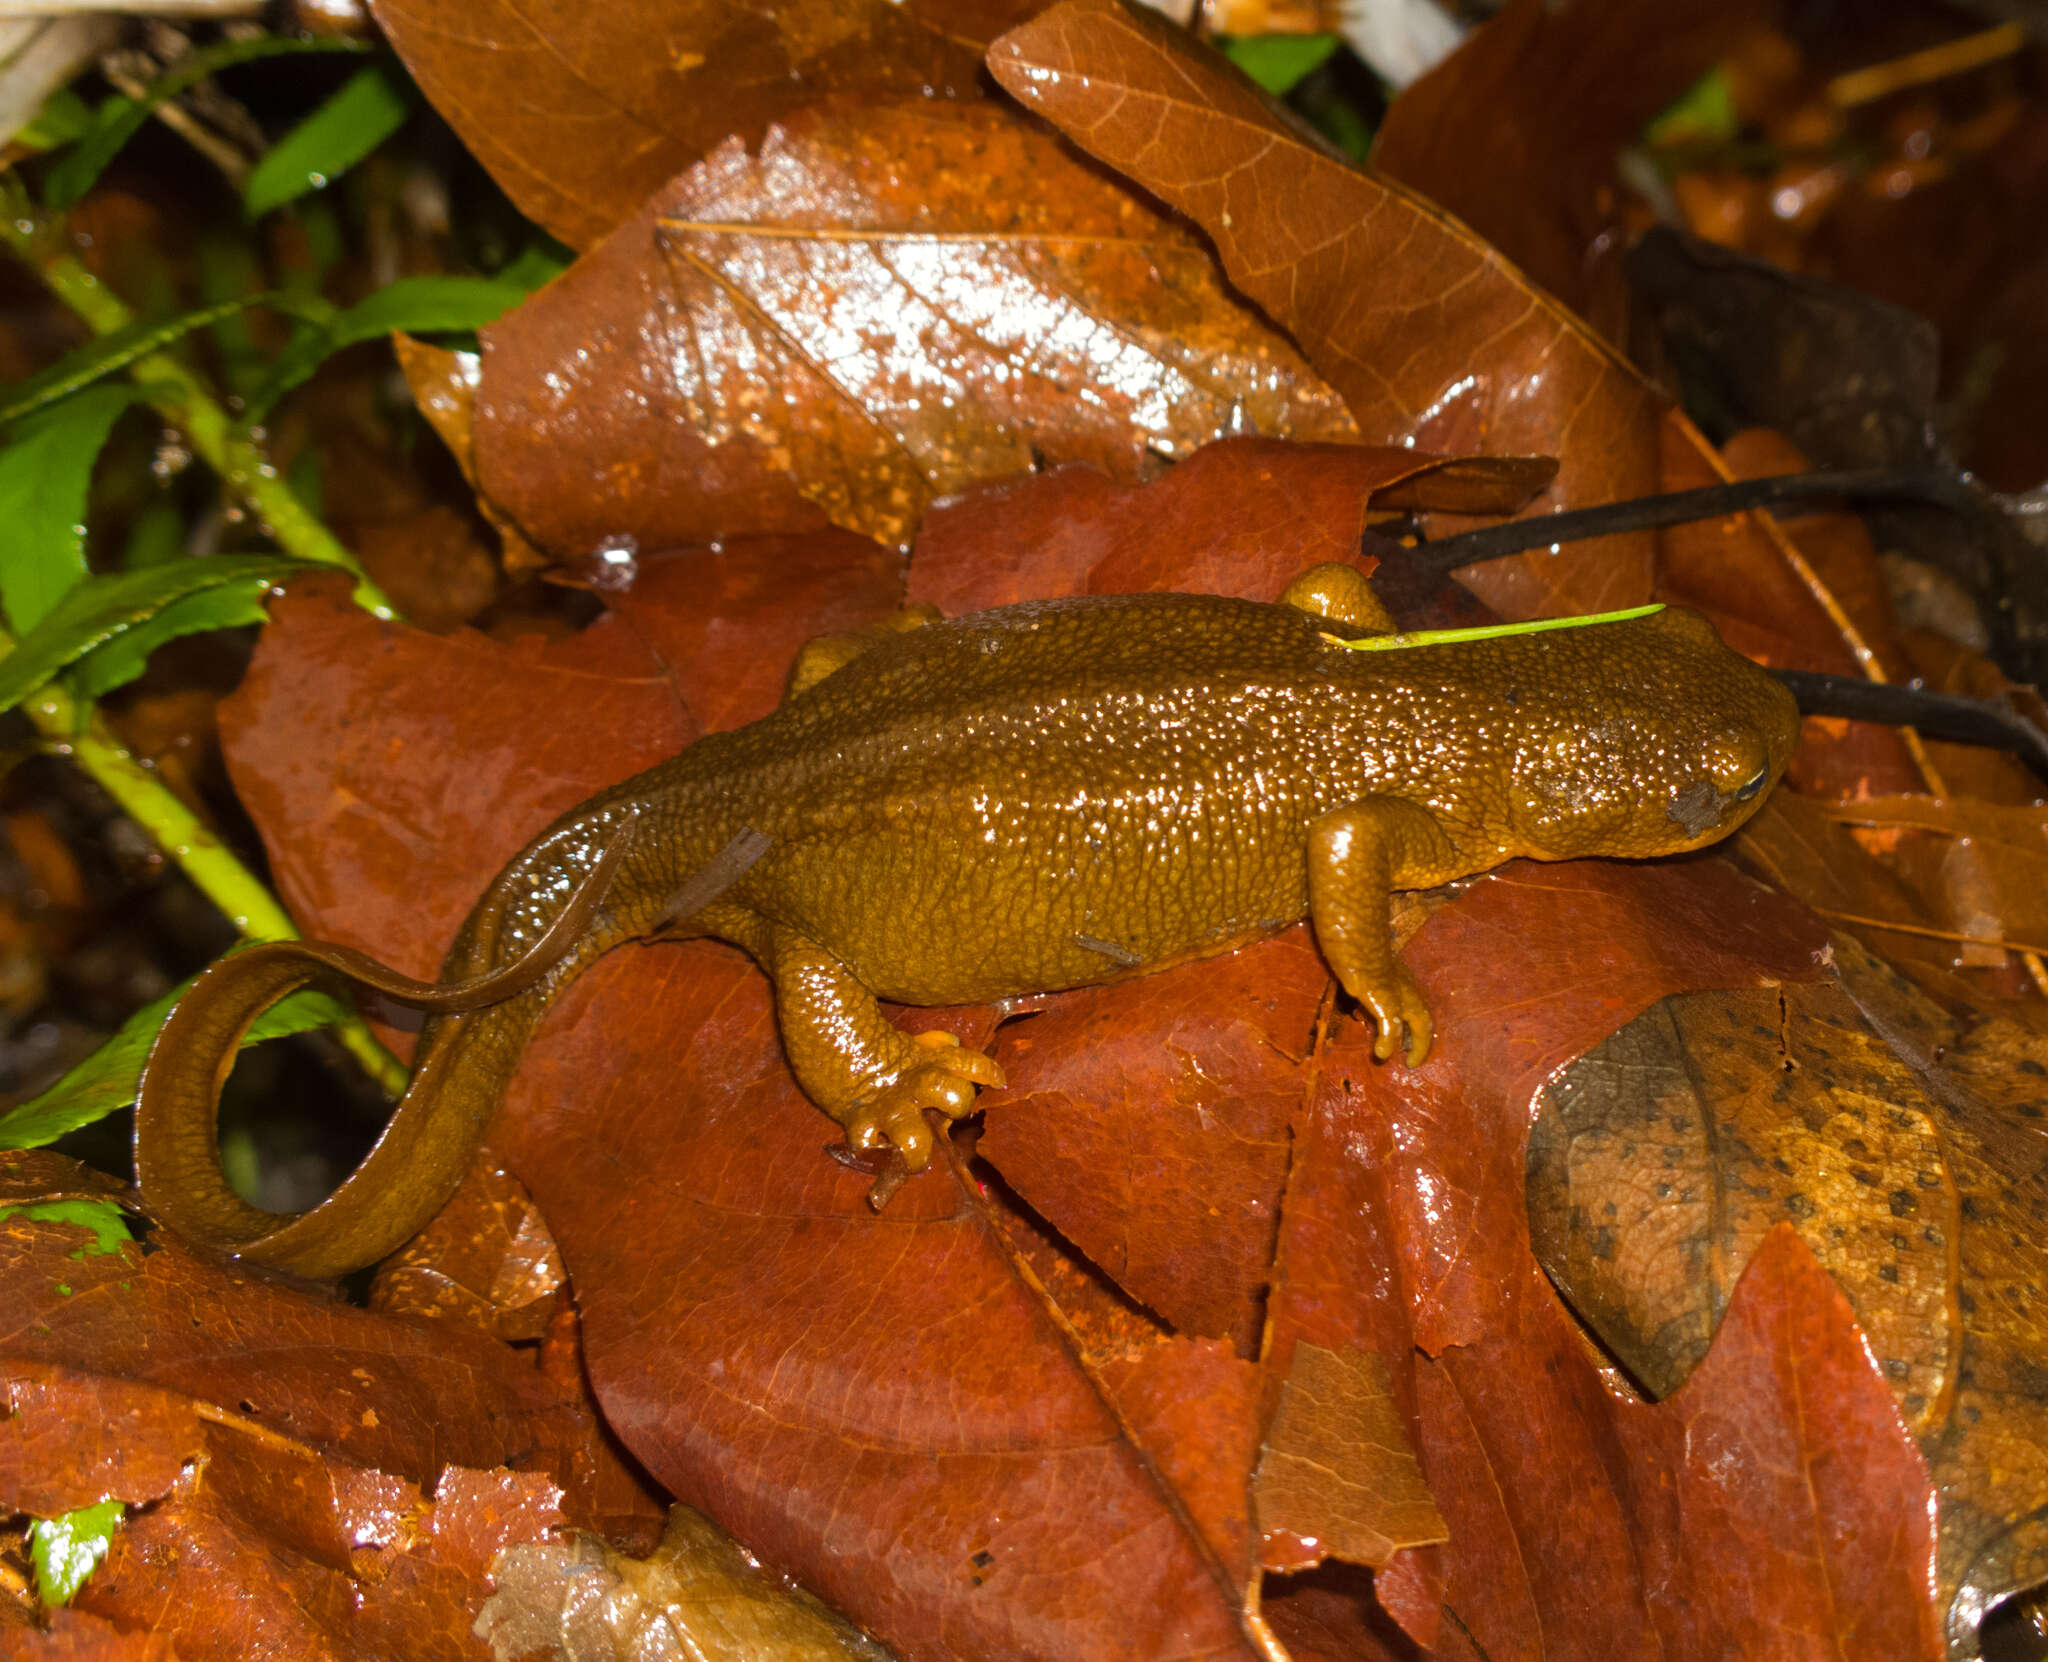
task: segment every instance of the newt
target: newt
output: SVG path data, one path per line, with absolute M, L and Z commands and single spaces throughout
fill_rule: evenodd
M 136 1134 L 140 1190 L 159 1220 L 203 1246 L 306 1275 L 331 1276 L 380 1259 L 417 1231 L 456 1187 L 548 1003 L 595 958 L 635 938 L 712 935 L 745 949 L 771 978 L 783 1048 L 798 1084 L 859 1149 L 896 1148 L 911 1171 L 931 1158 L 930 1109 L 957 1117 L 1004 1077 L 994 1059 L 946 1034 L 904 1035 L 877 1004 L 969 1004 L 1110 982 L 1242 945 L 1307 918 L 1339 983 L 1377 1025 L 1376 1056 L 1421 1065 L 1433 1044 L 1431 1012 L 1390 941 L 1389 896 L 1486 871 L 1514 857 L 1665 856 L 1712 844 L 1748 819 L 1787 764 L 1798 732 L 1792 695 L 1676 605 L 1577 627 L 1476 639 L 1403 642 L 1360 573 L 1332 565 L 1303 574 L 1275 604 L 1185 593 L 1092 597 L 1019 604 L 944 621 L 928 608 L 805 647 L 780 707 L 596 795 L 540 833 L 492 881 L 454 941 L 438 984 L 410 982 L 359 954 L 306 942 L 263 944 L 226 957 L 200 977 L 158 1034 L 141 1085 Z M 342 977 L 429 1008 L 412 1079 L 379 1143 L 329 1200 L 294 1218 L 250 1208 L 224 1182 L 216 1147 L 217 1092 L 250 1021 L 292 987 Z

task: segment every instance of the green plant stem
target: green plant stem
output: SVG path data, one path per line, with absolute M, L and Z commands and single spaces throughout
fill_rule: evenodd
M 81 720 L 81 707 L 60 685 L 51 681 L 22 705 L 50 751 L 70 757 L 98 782 L 130 817 L 140 824 L 246 938 L 280 940 L 300 938 L 292 920 L 269 890 L 158 777 L 152 768 L 127 750 L 96 710 Z M 395 1096 L 404 1090 L 408 1070 L 379 1043 L 360 1018 L 352 1015 L 335 1029 L 337 1038 L 378 1084 Z
M 397 616 L 388 599 L 326 527 L 304 507 L 255 442 L 234 421 L 193 372 L 167 353 L 154 353 L 127 367 L 158 413 L 183 433 L 195 452 L 215 470 L 234 494 L 255 514 L 284 552 L 348 571 L 357 581 L 356 602 L 382 619 Z M 0 191 L 0 240 L 97 335 L 108 335 L 134 321 L 131 310 L 73 256 L 47 252 L 48 232 L 32 217 L 19 190 Z

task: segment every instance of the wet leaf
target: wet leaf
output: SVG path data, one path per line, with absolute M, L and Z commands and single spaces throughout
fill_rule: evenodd
M 86 671 L 93 686 L 117 685 L 140 670 L 139 656 L 174 633 L 216 627 L 224 620 L 249 621 L 243 607 L 234 601 L 205 607 L 188 603 L 205 591 L 232 587 L 250 601 L 286 577 L 315 569 L 310 562 L 284 556 L 238 556 L 220 555 L 114 575 L 82 577 L 40 615 L 0 664 L 0 711 L 14 707 L 66 666 L 83 659 L 88 666 L 113 647 L 123 655 Z
M 477 497 L 477 507 L 500 537 L 500 558 L 507 572 L 517 574 L 547 565 L 547 557 L 532 547 L 508 515 L 481 493 L 476 481 L 473 428 L 476 389 L 481 377 L 481 353 L 437 347 L 400 331 L 393 334 L 394 351 L 418 409 L 445 443 Z
M 1070 0 L 997 41 L 989 61 L 998 82 L 1089 151 L 1197 221 L 1210 236 L 1232 281 L 1290 331 L 1318 370 L 1342 393 L 1367 443 L 1558 455 L 1561 472 L 1539 509 L 1618 499 L 1654 490 L 1661 398 L 1564 308 L 1529 285 L 1500 254 L 1402 186 L 1354 169 L 1305 139 L 1224 63 L 1151 14 L 1109 0 Z M 1650 539 L 1643 535 L 1612 547 L 1498 561 L 1465 577 L 1497 609 L 1513 617 L 1616 609 L 1648 597 Z
M 523 1186 L 493 1163 L 485 1152 L 441 1211 L 414 1239 L 380 1265 L 370 1291 L 369 1308 L 380 1313 L 454 1321 L 510 1343 L 540 1339 L 549 1332 L 566 1282 L 556 1245 Z
M 529 1357 L 454 1326 L 392 1319 L 194 1259 L 169 1239 L 79 1255 L 80 1229 L 17 1212 L 0 1219 L 0 1272 L 10 1293 L 0 1350 L 0 1505 L 59 1518 L 96 1504 L 132 1508 L 76 1596 L 79 1607 L 117 1632 L 160 1635 L 184 1657 L 229 1659 L 279 1645 L 297 1655 L 388 1657 L 485 1655 L 469 1631 L 493 1556 L 505 1546 L 540 1541 L 568 1515 L 592 1523 L 597 1434 L 578 1392 L 536 1372 Z M 12 1156 L 0 1168 L 44 1188 L 67 1181 L 53 1156 Z
M 765 10 L 739 10 L 702 0 L 647 0 L 537 12 L 504 0 L 375 0 L 375 16 L 420 85 L 524 213 L 576 248 L 589 248 L 627 220 L 664 184 L 736 133 L 751 149 L 770 124 L 827 94 L 845 90 L 870 103 L 905 96 L 954 100 L 975 97 L 982 49 L 998 32 L 1036 9 L 1033 0 L 908 0 L 805 0 Z
M 818 105 L 775 126 L 754 156 L 733 140 L 675 180 L 568 273 L 483 335 L 484 363 L 473 420 L 478 483 L 539 544 L 564 557 L 623 542 L 645 549 L 747 532 L 802 531 L 829 521 L 886 541 L 904 541 L 931 499 L 1041 464 L 1085 459 L 1126 480 L 1235 430 L 1314 439 L 1353 436 L 1342 406 L 1279 334 L 1226 291 L 1201 241 L 1077 159 L 1058 141 L 991 104 Z

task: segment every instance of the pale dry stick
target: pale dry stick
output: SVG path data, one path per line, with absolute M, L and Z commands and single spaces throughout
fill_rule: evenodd
M 1872 102 L 1893 92 L 1946 79 L 2018 54 L 2028 39 L 2023 25 L 2015 20 L 1832 78 L 1827 84 L 1827 97 L 1837 108 L 1846 109 Z

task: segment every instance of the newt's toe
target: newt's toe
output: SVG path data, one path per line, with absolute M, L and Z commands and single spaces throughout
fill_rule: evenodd
M 1365 989 L 1361 999 L 1378 1025 L 1373 1054 L 1378 1061 L 1387 1062 L 1401 1049 L 1405 1033 L 1405 1061 L 1410 1068 L 1419 1067 L 1427 1057 L 1433 1043 L 1433 1019 L 1426 1000 L 1406 968 L 1397 964 L 1394 981 Z
M 931 1159 L 932 1135 L 924 1113 L 936 1108 L 954 1119 L 972 1110 L 978 1087 L 1000 1087 L 1007 1081 L 999 1065 L 983 1052 L 960 1046 L 956 1035 L 932 1033 L 917 1035 L 919 1046 L 929 1054 L 857 1102 L 845 1122 L 849 1144 L 861 1149 L 895 1146 L 909 1171 L 923 1170 Z

